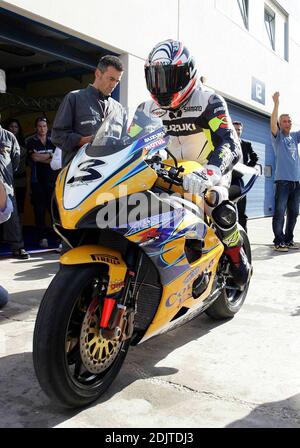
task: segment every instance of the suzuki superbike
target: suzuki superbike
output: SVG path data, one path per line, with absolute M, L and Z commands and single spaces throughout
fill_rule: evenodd
M 64 407 L 74 408 L 88 405 L 104 393 L 118 374 L 130 345 L 134 346 L 186 323 L 203 312 L 215 319 L 231 318 L 239 311 L 246 297 L 250 279 L 242 291 L 235 285 L 223 244 L 217 236 L 212 221 L 201 213 L 203 199 L 192 196 L 187 199 L 182 188 L 182 175 L 199 168 L 198 162 L 178 161 L 168 152 L 168 138 L 163 129 L 160 119 L 146 117 L 141 110 L 136 114 L 127 136 L 120 137 L 107 116 L 93 142 L 82 147 L 68 166 L 61 171 L 57 179 L 52 206 L 54 228 L 69 249 L 60 256 L 60 268 L 47 289 L 40 305 L 35 325 L 33 345 L 34 368 L 41 387 L 51 400 Z M 248 192 L 258 175 L 254 169 L 250 180 L 242 191 L 233 191 L 230 198 L 235 201 Z M 245 252 L 251 264 L 251 251 L 247 235 L 240 227 Z

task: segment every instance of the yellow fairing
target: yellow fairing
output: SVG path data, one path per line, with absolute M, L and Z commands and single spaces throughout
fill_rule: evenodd
M 120 253 L 110 248 L 94 245 L 88 245 L 82 246 L 70 250 L 60 257 L 60 263 L 64 265 L 74 265 L 90 263 L 106 264 L 108 267 L 109 282 L 107 294 L 113 294 L 120 291 L 124 285 L 125 276 L 127 271 L 127 267 L 122 258 Z
M 178 258 L 176 266 L 185 268 L 182 274 L 167 284 L 163 284 L 162 298 L 155 316 L 143 338 L 143 341 L 163 331 L 177 314 L 182 307 L 196 309 L 201 306 L 203 301 L 210 295 L 219 260 L 223 252 L 224 248 L 222 244 L 212 229 L 207 225 L 204 240 L 204 244 L 201 258 L 193 263 L 189 263 L 186 257 L 180 257 L 184 253 L 185 239 L 185 235 L 174 240 L 168 241 L 163 247 L 160 259 L 167 264 L 167 269 L 172 266 Z M 192 288 L 193 282 L 204 272 L 210 273 L 210 280 L 207 289 L 198 298 L 194 299 L 192 295 Z M 181 230 L 190 226 L 199 221 L 195 215 L 188 215 L 180 224 L 174 233 L 180 233 Z M 145 231 L 142 231 L 126 238 L 138 244 L 142 241 Z M 180 162 L 185 168 L 187 173 L 195 169 L 199 168 L 199 164 L 191 162 Z M 179 193 L 183 193 L 181 187 L 175 187 Z M 192 198 L 199 205 L 199 197 Z M 160 178 L 156 184 L 161 183 Z
M 184 255 L 185 236 L 179 233 L 178 238 L 167 242 L 159 260 L 166 265 L 166 270 L 174 265 L 180 267 L 180 275 L 162 283 L 163 288 L 161 301 L 153 320 L 145 334 L 143 340 L 160 333 L 167 327 L 182 307 L 197 309 L 210 294 L 219 260 L 223 251 L 223 246 L 211 228 L 207 226 L 207 231 L 205 236 L 202 258 L 190 264 Z M 91 263 L 100 263 L 108 266 L 110 280 L 108 294 L 112 294 L 121 290 L 124 284 L 127 268 L 119 252 L 115 251 L 110 248 L 93 245 L 89 245 L 72 249 L 62 256 L 60 261 L 64 265 Z M 120 192 L 114 186 L 118 179 L 125 175 L 132 168 L 132 164 L 105 183 L 95 192 L 90 195 L 80 206 L 73 210 L 64 210 L 62 203 L 63 188 L 66 174 L 66 169 L 61 173 L 56 184 L 56 196 L 63 227 L 71 229 L 75 228 L 78 221 L 89 211 L 99 205 L 98 196 L 102 189 L 111 192 L 115 191 L 116 197 L 121 197 Z M 126 181 L 128 188 L 124 194 L 128 194 L 151 188 L 157 178 L 156 174 L 151 168 L 147 168 Z M 192 284 L 203 272 L 210 273 L 209 287 L 195 300 L 192 295 Z M 181 232 L 199 219 L 193 215 L 185 218 L 179 225 L 175 232 Z M 184 175 L 202 166 L 196 162 L 183 161 L 179 163 L 185 167 Z M 139 245 L 143 240 L 145 230 L 126 237 Z M 156 183 L 168 188 L 168 185 L 159 179 Z M 182 187 L 174 187 L 174 189 L 183 194 Z M 193 201 L 199 204 L 199 197 L 192 197 Z
M 60 174 L 57 180 L 55 191 L 61 222 L 62 226 L 66 229 L 75 229 L 79 220 L 89 212 L 98 206 L 104 203 L 108 200 L 115 199 L 131 194 L 150 189 L 154 184 L 157 178 L 157 175 L 154 170 L 147 166 L 142 172 L 136 174 L 131 178 L 127 179 L 122 185 L 115 185 L 117 181 L 128 173 L 134 168 L 134 166 L 141 162 L 142 157 L 137 160 L 121 171 L 104 183 L 84 200 L 79 206 L 73 209 L 65 209 L 63 206 L 63 199 L 65 179 L 67 174 L 67 169 L 64 169 Z
M 208 227 L 208 231 L 204 241 L 203 255 L 200 259 L 190 264 L 190 268 L 179 277 L 172 282 L 164 286 L 161 301 L 158 310 L 143 339 L 143 341 L 153 336 L 162 332 L 164 328 L 168 326 L 170 322 L 182 307 L 191 308 L 198 308 L 204 300 L 210 295 L 219 260 L 224 250 L 223 246 L 211 228 Z M 211 273 L 209 284 L 206 290 L 198 298 L 194 299 L 192 295 L 192 287 L 194 280 L 203 272 L 207 272 Z
M 162 298 L 156 314 L 145 335 L 143 341 L 163 331 L 170 323 L 182 307 L 193 309 L 200 307 L 202 303 L 210 294 L 219 260 L 223 252 L 224 247 L 211 228 L 208 225 L 206 228 L 207 232 L 204 238 L 204 244 L 202 257 L 193 263 L 189 263 L 186 257 L 180 257 L 184 253 L 185 239 L 185 235 L 177 239 L 166 243 L 163 247 L 160 259 L 170 267 L 178 259 L 176 266 L 180 266 L 186 268 L 182 274 L 169 283 L 163 285 Z M 194 299 L 192 295 L 192 288 L 193 282 L 204 272 L 210 273 L 210 280 L 207 289 L 198 298 Z M 183 195 L 194 202 L 200 207 L 203 206 L 203 199 L 195 195 L 191 197 L 185 194 L 181 186 L 172 186 L 172 190 Z M 177 233 L 191 225 L 198 222 L 198 218 L 193 214 L 183 220 L 176 230 Z M 185 168 L 184 175 L 202 167 L 197 162 L 185 161 L 180 161 L 179 164 Z M 138 244 L 143 236 L 144 230 L 126 238 Z M 165 188 L 169 188 L 169 184 L 158 178 L 155 185 Z M 172 159 L 165 162 L 172 165 Z

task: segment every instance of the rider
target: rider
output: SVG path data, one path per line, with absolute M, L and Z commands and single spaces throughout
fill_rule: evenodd
M 224 99 L 212 90 L 205 87 L 197 78 L 197 70 L 194 60 L 189 51 L 181 42 L 173 40 L 167 40 L 157 44 L 150 53 L 145 63 L 145 72 L 147 87 L 154 101 L 149 101 L 144 104 L 145 113 L 149 113 L 161 118 L 166 131 L 170 137 L 168 149 L 177 159 L 195 161 L 200 163 L 204 167 L 184 176 L 183 181 L 183 188 L 190 193 L 201 195 L 206 191 L 205 198 L 205 211 L 212 219 L 217 229 L 217 233 L 225 247 L 225 253 L 229 258 L 232 274 L 237 285 L 242 289 L 247 283 L 250 273 L 250 266 L 242 245 L 243 241 L 237 226 L 237 214 L 235 206 L 228 198 L 228 189 L 230 184 L 232 167 L 241 159 L 241 149 Z

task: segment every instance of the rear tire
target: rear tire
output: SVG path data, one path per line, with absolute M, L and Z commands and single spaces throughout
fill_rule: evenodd
M 231 318 L 240 310 L 246 298 L 251 278 L 250 277 L 246 286 L 243 291 L 235 291 L 228 289 L 225 286 L 220 294 L 220 295 L 213 303 L 205 312 L 208 315 L 215 320 L 219 320 Z M 252 261 L 250 243 L 246 232 L 240 226 L 239 229 L 240 233 L 243 239 L 243 247 L 248 259 L 250 266 Z
M 90 331 L 94 333 L 97 347 L 104 347 L 104 353 L 99 354 L 88 339 L 89 335 L 84 338 L 81 332 L 83 322 L 87 314 L 87 310 L 93 300 L 96 300 L 97 310 L 101 311 L 97 299 L 93 299 L 91 285 L 98 279 L 103 279 L 100 265 L 82 265 L 80 266 L 63 266 L 51 282 L 44 296 L 39 309 L 34 330 L 33 345 L 33 359 L 35 371 L 41 387 L 51 400 L 62 407 L 71 408 L 86 406 L 98 398 L 105 392 L 117 375 L 125 359 L 129 345 L 130 340 L 111 344 L 100 338 L 97 333 L 97 327 L 93 326 L 93 322 L 87 325 L 86 333 Z M 85 365 L 81 354 L 84 347 L 88 347 L 87 354 L 96 353 L 95 357 L 100 357 L 93 372 L 86 367 L 88 362 L 93 365 L 87 356 Z M 109 349 L 105 348 L 110 344 Z

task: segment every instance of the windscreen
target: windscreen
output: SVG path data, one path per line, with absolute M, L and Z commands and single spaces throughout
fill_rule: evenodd
M 95 137 L 92 143 L 86 151 L 88 155 L 97 157 L 112 154 L 122 150 L 148 134 L 163 127 L 161 119 L 152 115 L 147 114 L 145 111 L 143 102 L 136 110 L 132 121 L 128 129 L 124 131 L 122 136 L 118 135 L 117 134 L 113 119 L 112 121 L 109 116 L 104 120 Z

